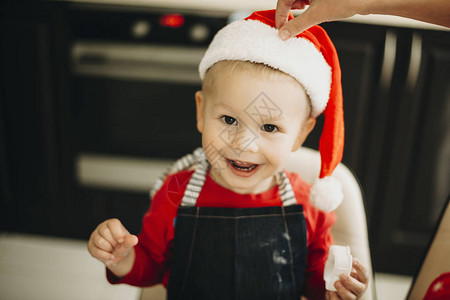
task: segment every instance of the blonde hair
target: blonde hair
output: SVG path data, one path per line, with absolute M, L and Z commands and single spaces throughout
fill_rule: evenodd
M 293 84 L 297 84 L 301 86 L 304 91 L 304 88 L 298 81 L 291 76 L 279 70 L 264 64 L 245 61 L 231 60 L 227 60 L 223 61 L 219 61 L 206 71 L 202 84 L 202 91 L 207 95 L 212 95 L 215 91 L 216 82 L 219 78 L 218 74 L 232 76 L 233 72 L 238 71 L 246 71 L 259 78 L 269 80 L 279 80 L 281 79 L 289 81 Z M 309 116 L 311 112 L 311 102 L 309 97 L 305 91 L 308 101 L 307 109 L 308 109 L 306 116 Z

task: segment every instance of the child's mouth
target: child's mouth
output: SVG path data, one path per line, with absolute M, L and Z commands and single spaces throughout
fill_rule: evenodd
M 227 159 L 227 161 L 233 172 L 234 173 L 239 176 L 246 177 L 252 175 L 259 165 L 257 164 L 249 163 L 235 160 Z

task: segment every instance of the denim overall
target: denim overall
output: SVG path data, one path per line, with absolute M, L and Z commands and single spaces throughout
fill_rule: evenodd
M 276 177 L 283 206 L 248 208 L 196 207 L 196 202 L 204 183 L 209 165 L 205 159 L 197 167 L 188 184 L 176 218 L 173 259 L 168 285 L 168 300 L 187 299 L 201 300 L 206 299 L 223 300 L 240 299 L 299 299 L 302 293 L 307 249 L 305 220 L 302 206 L 297 204 L 292 188 L 284 172 L 280 172 Z

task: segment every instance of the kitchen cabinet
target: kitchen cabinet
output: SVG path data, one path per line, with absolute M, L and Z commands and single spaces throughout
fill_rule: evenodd
M 1 148 L 0 153 L 2 181 L 1 203 L 2 217 L 2 230 L 12 230 L 42 233 L 56 233 L 64 222 L 60 216 L 67 213 L 60 192 L 69 186 L 70 178 L 66 177 L 69 165 L 64 159 L 70 154 L 68 139 L 64 130 L 64 115 L 60 115 L 60 107 L 64 107 L 64 101 L 58 102 L 57 100 L 66 99 L 64 92 L 66 84 L 64 79 L 67 73 L 64 46 L 65 35 L 61 11 L 58 6 L 40 5 L 39 1 L 24 4 L 8 1 L 1 5 L 1 62 L 2 78 L 1 83 L 0 130 Z
M 398 62 L 394 80 L 394 86 L 387 100 L 390 104 L 383 144 L 384 150 L 380 166 L 379 179 L 373 204 L 381 207 L 372 221 L 371 230 L 374 241 L 374 260 L 382 270 L 393 271 L 400 270 L 408 275 L 415 272 L 433 231 L 436 222 L 449 196 L 450 180 L 450 84 L 450 44 L 449 33 L 433 32 L 414 30 L 407 30 L 402 36 L 406 41 L 399 39 Z M 406 52 L 411 54 L 402 56 Z M 401 47 L 408 49 L 403 51 Z
M 10 185 L 9 180 L 8 163 L 6 157 L 6 136 L 5 138 L 6 130 L 4 125 L 3 114 L 4 108 L 0 106 L 0 228 L 4 228 L 7 226 L 8 214 L 9 207 L 11 206 Z M 0 105 L 2 104 L 0 101 Z
M 427 245 L 440 211 L 449 194 L 450 118 L 450 36 L 448 31 L 441 31 L 341 22 L 323 24 L 336 46 L 341 61 L 346 127 L 346 138 L 343 162 L 353 170 L 359 179 L 365 195 L 369 232 L 375 271 L 411 274 L 415 272 Z M 1 230 L 22 231 L 87 239 L 95 226 L 106 218 L 119 217 L 132 232 L 139 232 L 142 215 L 149 206 L 148 193 L 82 186 L 77 177 L 78 140 L 84 136 L 74 125 L 73 76 L 70 58 L 72 41 L 70 14 L 80 6 L 63 2 L 37 2 L 29 5 L 9 4 L 3 6 L 1 62 L 2 69 L 0 117 L 0 202 Z M 83 8 L 104 17 L 105 12 L 122 13 L 118 6 L 89 5 Z M 317 149 L 321 130 L 320 118 L 317 127 L 307 140 L 306 145 Z M 144 15 L 151 8 L 127 7 L 126 12 Z
M 343 162 L 353 170 L 359 179 L 365 195 L 370 239 L 375 271 L 414 274 L 418 268 L 440 212 L 449 196 L 450 175 L 450 32 L 444 32 L 338 22 L 324 25 L 336 46 L 341 62 L 346 130 L 346 141 Z M 313 137 L 312 145 L 318 142 L 318 137 Z

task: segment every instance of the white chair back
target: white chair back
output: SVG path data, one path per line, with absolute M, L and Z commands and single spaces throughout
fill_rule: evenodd
M 368 300 L 374 299 L 374 287 L 372 267 L 369 243 L 365 208 L 362 193 L 358 182 L 353 174 L 342 162 L 335 170 L 332 176 L 340 181 L 343 189 L 344 199 L 342 203 L 335 211 L 338 218 L 332 229 L 335 245 L 350 246 L 352 256 L 357 258 L 368 268 L 370 277 L 370 282 L 368 290 L 361 299 Z M 319 174 L 321 158 L 318 151 L 306 147 L 302 147 L 291 155 L 287 164 L 286 170 L 299 174 L 303 180 L 312 185 Z

